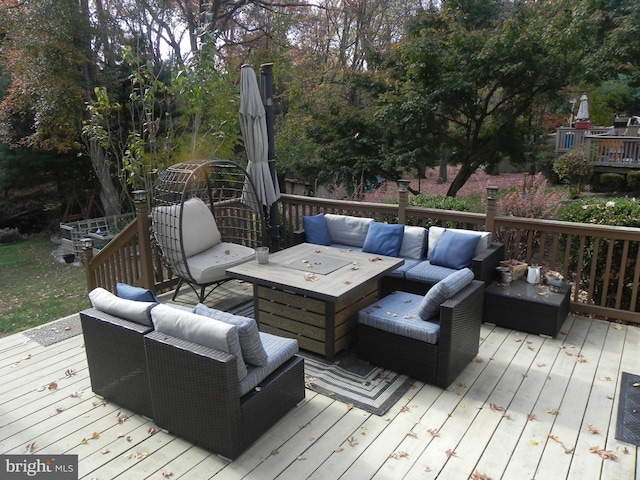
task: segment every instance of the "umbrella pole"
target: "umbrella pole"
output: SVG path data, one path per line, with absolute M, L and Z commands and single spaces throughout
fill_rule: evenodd
M 268 141 L 268 163 L 273 183 L 276 185 L 278 181 L 276 172 L 275 157 L 274 111 L 273 106 L 273 63 L 266 63 L 261 65 L 261 75 L 263 83 L 262 93 L 265 110 Z M 273 250 L 280 250 L 280 226 L 278 223 L 278 202 L 275 202 L 271 205 L 269 214 L 267 216 L 267 225 L 268 233 L 271 239 Z

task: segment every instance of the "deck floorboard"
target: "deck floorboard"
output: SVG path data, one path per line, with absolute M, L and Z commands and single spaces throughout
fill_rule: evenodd
M 78 454 L 80 479 L 147 479 L 166 478 L 191 480 L 338 479 L 416 479 L 485 478 L 510 480 L 559 478 L 587 480 L 638 478 L 638 447 L 615 439 L 621 372 L 640 373 L 640 328 L 570 314 L 556 339 L 547 338 L 483 324 L 479 354 L 447 390 L 417 382 L 384 416 L 376 416 L 307 390 L 306 398 L 232 463 L 169 433 L 157 429 L 151 420 L 103 401 L 92 393 L 81 334 L 45 348 L 21 333 L 0 338 L 0 372 L 4 384 L 0 392 L 0 453 L 5 454 Z M 231 306 L 232 284 L 206 300 L 211 306 Z M 611 451 L 617 460 L 604 459 L 591 451 L 595 448 Z M 250 297 L 248 285 L 242 283 L 236 291 L 243 301 Z M 193 297 L 188 294 L 178 296 L 178 303 L 191 304 Z

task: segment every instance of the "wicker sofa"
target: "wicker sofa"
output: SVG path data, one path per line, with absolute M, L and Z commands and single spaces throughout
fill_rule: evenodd
M 450 229 L 434 226 L 427 229 L 423 227 L 380 224 L 370 218 L 331 214 L 321 214 L 303 217 L 303 229 L 295 232 L 295 241 L 314 243 L 345 249 L 355 249 L 404 258 L 405 263 L 382 279 L 381 290 L 384 294 L 397 290 L 423 294 L 431 287 L 447 276 L 461 268 L 468 267 L 473 271 L 475 279 L 488 284 L 492 282 L 495 276 L 495 269 L 504 256 L 504 245 L 491 242 L 491 233 L 459 229 Z M 441 246 L 450 241 L 457 242 L 464 246 L 451 245 L 446 252 L 435 261 L 436 246 L 442 241 Z M 468 253 L 460 264 L 460 252 L 466 248 Z
M 434 286 L 424 296 L 405 292 L 393 292 L 358 313 L 358 355 L 363 360 L 404 374 L 442 388 L 447 388 L 478 353 L 484 296 L 484 283 L 473 279 L 473 273 L 467 267 L 451 275 Z
M 211 309 L 199 304 L 195 309 L 177 308 L 173 306 L 121 298 L 102 289 L 96 289 L 89 294 L 94 307 L 80 313 L 92 387 L 97 395 L 153 419 L 156 425 L 229 459 L 235 459 L 239 455 L 305 397 L 303 359 L 297 355 L 298 341 L 259 332 L 254 320 Z

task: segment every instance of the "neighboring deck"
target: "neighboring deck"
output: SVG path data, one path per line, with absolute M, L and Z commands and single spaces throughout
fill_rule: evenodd
M 100 400 L 91 391 L 81 335 L 44 348 L 21 333 L 0 339 L 0 454 L 78 454 L 81 479 L 255 479 L 424 479 L 581 479 L 633 479 L 640 471 L 637 447 L 614 439 L 621 372 L 640 373 L 640 328 L 570 315 L 556 340 L 487 325 L 482 326 L 480 353 L 447 391 L 419 383 L 382 418 L 306 390 L 306 399 L 234 462 L 229 464 L 215 455 L 162 431 L 153 434 L 153 422 Z M 232 304 L 231 294 L 251 298 L 248 286 L 226 284 L 207 304 L 224 307 Z M 591 449 L 612 451 L 618 461 L 603 459 Z

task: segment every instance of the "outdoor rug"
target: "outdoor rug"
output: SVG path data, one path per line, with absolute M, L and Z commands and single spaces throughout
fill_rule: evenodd
M 349 349 L 337 354 L 334 362 L 328 362 L 322 358 L 305 351 L 300 351 L 300 355 L 305 358 L 305 383 L 307 388 L 313 391 L 352 406 L 380 416 L 384 415 L 409 389 L 413 381 L 405 375 L 401 375 L 395 372 L 371 365 L 358 359 L 354 350 Z
M 81 322 L 78 314 L 74 314 L 41 326 L 22 332 L 22 334 L 41 345 L 46 347 L 75 336 L 82 333 Z
M 634 375 L 623 371 L 621 378 L 617 421 L 616 430 L 616 439 L 640 446 L 640 375 Z
M 371 365 L 357 358 L 357 352 L 353 349 L 348 349 L 337 354 L 334 362 L 328 362 L 323 358 L 310 352 L 302 350 L 298 353 L 305 358 L 305 382 L 308 389 L 352 406 L 380 416 L 384 415 L 409 389 L 413 381 L 405 375 L 401 375 L 395 372 Z M 241 304 L 231 310 L 233 314 L 253 317 L 253 301 Z

